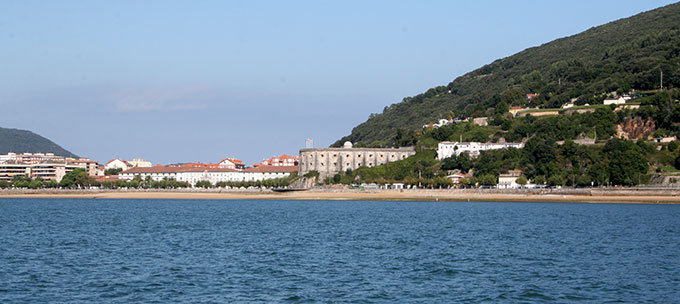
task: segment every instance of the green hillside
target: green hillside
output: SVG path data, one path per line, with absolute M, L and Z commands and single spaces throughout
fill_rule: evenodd
M 77 157 L 76 155 L 66 150 L 48 139 L 34 133 L 30 131 L 24 130 L 5 128 L 0 128 L 0 154 L 6 154 L 10 152 L 21 153 L 27 152 L 34 153 L 42 152 L 43 153 L 53 153 L 56 155 L 70 157 Z
M 386 106 L 382 114 L 372 114 L 368 120 L 354 128 L 350 134 L 332 145 L 337 146 L 348 140 L 362 145 L 385 146 L 398 145 L 405 134 L 421 129 L 423 125 L 443 118 L 492 116 L 508 106 L 526 106 L 542 108 L 558 107 L 573 98 L 578 98 L 576 104 L 601 104 L 607 92 L 617 91 L 621 92 L 653 90 L 659 87 L 661 71 L 663 74 L 663 85 L 667 88 L 680 88 L 680 4 L 676 3 L 590 29 L 580 34 L 555 40 L 537 47 L 530 48 L 509 57 L 500 59 L 457 78 L 447 85 L 432 88 L 420 95 L 404 98 L 402 102 Z M 528 101 L 525 94 L 538 93 L 538 97 Z

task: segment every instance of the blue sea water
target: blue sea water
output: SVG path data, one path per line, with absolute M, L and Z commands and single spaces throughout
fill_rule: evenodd
M 680 303 L 680 206 L 667 205 L 510 203 L 315 201 L 108 200 L 65 199 L 0 199 L 0 303 L 236 303 L 240 302 L 341 303 L 573 303 Z

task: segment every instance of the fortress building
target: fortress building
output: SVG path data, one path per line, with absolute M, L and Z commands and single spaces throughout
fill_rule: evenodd
M 309 148 L 300 150 L 299 176 L 314 170 L 319 172 L 322 179 L 333 176 L 339 172 L 343 172 L 349 169 L 354 170 L 362 166 L 369 167 L 379 166 L 386 163 L 405 159 L 410 156 L 415 155 L 415 147 L 389 148 L 353 148 L 351 142 L 345 142 L 343 148 Z

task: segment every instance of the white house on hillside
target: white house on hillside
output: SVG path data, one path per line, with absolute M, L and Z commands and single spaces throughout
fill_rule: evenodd
M 513 148 L 519 149 L 524 147 L 524 143 L 491 143 L 469 142 L 439 142 L 437 152 L 439 161 L 440 160 L 453 156 L 453 155 L 458 156 L 463 153 L 467 152 L 473 158 L 478 157 L 481 151 L 490 150 Z
M 609 105 L 613 104 L 617 105 L 621 104 L 625 104 L 626 101 L 624 97 L 620 97 L 618 98 L 608 98 L 604 100 L 604 105 Z

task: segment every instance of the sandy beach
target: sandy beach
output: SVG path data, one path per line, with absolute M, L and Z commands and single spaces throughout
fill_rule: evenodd
M 590 190 L 551 192 L 513 192 L 462 190 L 386 190 L 370 191 L 354 190 L 315 189 L 311 190 L 279 193 L 267 190 L 259 191 L 169 191 L 141 190 L 137 191 L 123 190 L 8 190 L 0 191 L 0 198 L 79 198 L 102 199 L 217 199 L 232 200 L 241 199 L 264 200 L 365 200 L 388 201 L 475 201 L 506 202 L 571 202 L 594 203 L 634 203 L 657 204 L 680 204 L 680 190 Z

